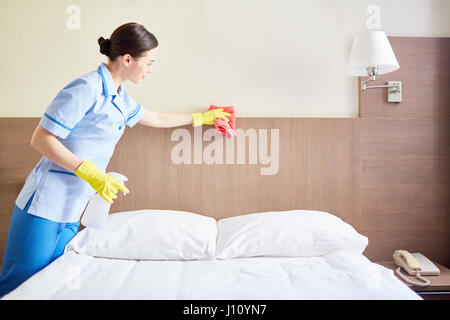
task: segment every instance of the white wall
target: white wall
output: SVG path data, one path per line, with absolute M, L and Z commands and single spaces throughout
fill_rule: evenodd
M 124 23 L 134 21 L 142 24 L 157 37 L 160 44 L 157 60 L 153 65 L 153 74 L 138 85 L 128 81 L 125 85 L 132 96 L 146 108 L 156 111 L 185 113 L 206 111 L 210 104 L 226 106 L 235 105 L 239 117 L 357 117 L 357 79 L 346 75 L 345 70 L 353 36 L 368 29 L 367 22 L 374 21 L 374 14 L 365 12 L 370 5 L 377 5 L 380 10 L 380 28 L 391 36 L 450 36 L 450 0 L 193 0 L 82 0 L 0 0 L 0 92 L 1 98 L 0 117 L 40 117 L 60 89 L 77 77 L 95 69 L 106 57 L 100 54 L 97 42 L 99 35 L 108 38 L 114 29 Z M 67 9 L 72 4 L 80 7 L 80 29 L 69 29 L 66 24 L 69 17 Z

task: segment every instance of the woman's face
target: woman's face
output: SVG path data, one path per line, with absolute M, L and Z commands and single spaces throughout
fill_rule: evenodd
M 152 72 L 152 64 L 155 60 L 156 55 L 157 51 L 157 47 L 145 52 L 142 56 L 137 59 L 132 58 L 133 62 L 129 66 L 129 79 L 135 83 L 140 83 L 144 79 L 147 74 Z

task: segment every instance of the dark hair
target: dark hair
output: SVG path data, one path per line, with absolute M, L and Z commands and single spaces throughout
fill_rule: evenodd
M 139 58 L 144 52 L 152 49 L 158 46 L 158 41 L 154 35 L 147 30 L 143 25 L 132 22 L 120 26 L 111 34 L 110 39 L 105 39 L 101 37 L 97 40 L 100 47 L 100 53 L 101 53 L 107 56 L 114 61 L 117 57 L 128 53 L 134 58 Z

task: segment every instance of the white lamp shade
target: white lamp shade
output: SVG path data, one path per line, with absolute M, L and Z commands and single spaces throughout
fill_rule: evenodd
M 378 74 L 385 74 L 396 70 L 400 67 L 390 44 L 386 35 L 383 31 L 368 31 L 354 37 L 351 52 L 347 68 L 347 74 L 353 76 L 368 76 L 367 68 L 372 67 L 378 67 Z

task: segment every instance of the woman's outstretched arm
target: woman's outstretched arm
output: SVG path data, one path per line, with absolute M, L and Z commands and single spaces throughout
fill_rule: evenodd
M 150 111 L 151 110 L 147 110 L 142 118 L 138 123 L 139 124 L 152 127 L 163 128 L 168 128 L 188 125 L 192 123 L 192 115 L 190 114 L 163 113 Z

